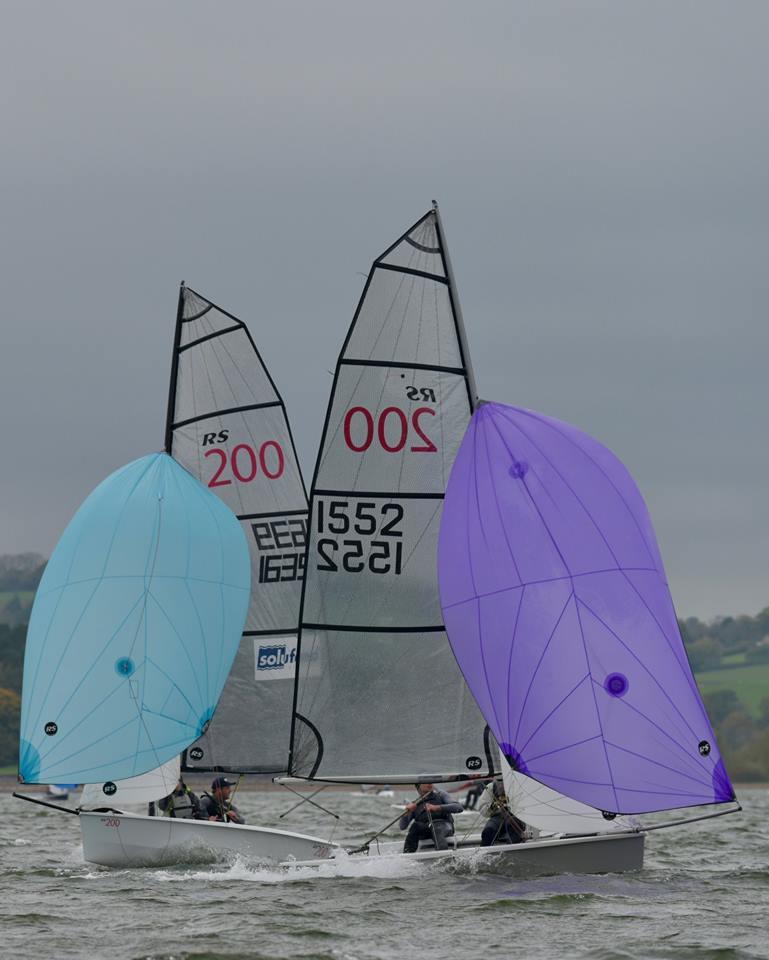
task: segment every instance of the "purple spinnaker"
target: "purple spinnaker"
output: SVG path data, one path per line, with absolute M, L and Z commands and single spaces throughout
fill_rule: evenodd
M 683 647 L 650 517 L 638 489 L 625 467 L 607 448 L 574 427 L 532 411 L 486 402 L 474 414 L 454 463 L 443 508 L 438 554 L 441 601 L 449 639 L 465 678 L 499 744 L 514 768 L 566 795 L 604 811 L 627 814 L 730 801 L 735 797 Z

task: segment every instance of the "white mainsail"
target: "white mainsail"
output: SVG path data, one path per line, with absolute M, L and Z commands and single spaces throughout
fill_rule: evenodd
M 185 752 L 184 769 L 277 773 L 285 771 L 290 732 L 300 590 L 303 574 L 307 526 L 307 499 L 284 405 L 244 323 L 182 284 L 174 348 L 166 440 L 167 451 L 234 511 L 241 523 L 250 549 L 252 573 L 251 603 L 239 650 L 208 731 Z
M 436 547 L 444 492 L 454 456 L 468 424 L 475 397 L 437 207 L 426 214 L 374 262 L 338 361 L 312 487 L 312 515 L 303 605 L 290 773 L 305 778 L 407 783 L 417 778 L 448 779 L 494 769 L 485 724 L 450 651 L 443 624 L 437 588 Z
M 177 756 L 159 767 L 139 776 L 107 783 L 87 784 L 83 787 L 80 805 L 81 809 L 96 809 L 106 807 L 113 807 L 127 811 L 135 809 L 139 812 L 146 812 L 148 804 L 171 794 L 175 788 L 180 774 L 180 758 Z

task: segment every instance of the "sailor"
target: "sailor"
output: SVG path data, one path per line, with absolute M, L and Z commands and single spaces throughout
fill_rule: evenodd
M 496 778 L 488 784 L 483 793 L 479 809 L 488 819 L 482 831 L 481 840 L 481 846 L 489 846 L 495 843 L 523 843 L 526 826 L 510 811 L 507 798 L 504 791 L 504 785 L 501 778 Z
M 428 781 L 420 781 L 414 784 L 419 794 L 419 800 L 406 805 L 405 811 L 399 822 L 399 829 L 404 830 L 409 828 L 404 844 L 403 853 L 411 853 L 417 851 L 420 840 L 434 840 L 436 850 L 444 850 L 448 848 L 448 837 L 454 834 L 453 813 L 460 813 L 463 809 L 461 804 L 452 801 L 446 792 L 435 789 L 434 784 Z
M 200 809 L 199 818 L 215 821 L 243 824 L 245 820 L 230 800 L 231 790 L 236 783 L 224 777 L 218 777 L 213 780 L 211 787 L 211 794 L 204 793 L 200 799 Z
M 196 795 L 187 787 L 182 778 L 179 778 L 175 789 L 170 795 L 158 801 L 157 805 L 164 816 L 176 818 L 197 818 L 199 811 L 199 801 Z

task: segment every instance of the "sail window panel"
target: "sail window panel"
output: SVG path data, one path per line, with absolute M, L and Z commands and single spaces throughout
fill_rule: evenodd
M 415 363 L 460 369 L 462 364 L 447 284 L 427 278 L 410 274 L 375 268 L 343 357 L 347 359 Z
M 449 776 L 478 771 L 473 758 L 481 758 L 484 772 L 488 767 L 480 732 L 484 729 L 477 708 L 452 658 L 446 658 L 446 633 L 355 633 L 315 630 L 305 627 L 303 631 L 294 755 L 296 775 L 331 779 L 348 776 L 375 782 L 409 782 L 419 775 Z M 471 762 L 458 768 L 458 757 Z
M 313 576 L 305 594 L 304 622 L 338 625 L 368 625 L 374 627 L 441 626 L 442 618 L 436 587 L 436 554 L 442 499 L 368 498 L 364 496 L 315 496 L 309 558 Z
M 295 629 L 293 634 L 254 637 L 247 635 L 243 637 L 229 677 L 217 706 L 214 721 L 206 734 L 197 740 L 193 749 L 187 751 L 185 766 L 190 769 L 211 769 L 212 765 L 220 769 L 242 772 L 275 773 L 284 771 L 289 747 L 297 639 Z
M 441 372 L 382 367 L 342 365 L 339 371 L 316 482 L 316 489 L 443 494 L 453 460 L 470 416 L 466 384 L 463 376 Z
M 255 360 L 253 347 L 244 329 L 240 328 L 194 345 L 178 354 L 178 381 L 174 421 L 178 423 L 219 410 L 248 405 L 275 401 L 279 399 L 261 363 Z

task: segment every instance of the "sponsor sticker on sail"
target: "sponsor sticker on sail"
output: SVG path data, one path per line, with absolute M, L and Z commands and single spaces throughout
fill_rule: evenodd
M 256 681 L 283 679 L 294 679 L 297 648 L 297 635 L 272 638 L 254 638 L 255 677 Z

